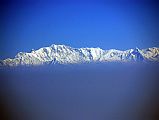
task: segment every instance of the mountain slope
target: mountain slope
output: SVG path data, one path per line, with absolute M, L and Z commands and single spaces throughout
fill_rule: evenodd
M 80 63 L 99 62 L 129 62 L 134 61 L 153 62 L 159 62 L 159 48 L 154 47 L 145 49 L 141 49 L 141 50 L 137 48 L 124 51 L 117 50 L 113 49 L 107 50 L 103 50 L 99 48 L 73 48 L 68 46 L 62 45 L 56 45 L 54 44 L 49 47 L 44 47 L 37 50 L 31 50 L 31 52 L 20 52 L 14 57 L 16 58 L 10 59 L 10 58 L 3 60 L 0 61 L 0 66 L 9 66 L 28 65 L 34 65 L 53 64 L 75 64 Z

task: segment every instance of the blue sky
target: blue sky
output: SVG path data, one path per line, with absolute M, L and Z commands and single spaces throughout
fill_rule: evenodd
M 104 49 L 109 49 L 114 48 L 123 50 L 137 47 L 141 48 L 145 48 L 155 46 L 159 47 L 159 25 L 158 21 L 159 15 L 158 13 L 159 9 L 159 4 L 153 0 L 125 0 L 99 1 L 82 1 L 84 0 L 76 1 L 70 1 L 57 0 L 59 1 L 39 0 L 3 0 L 0 2 L 1 8 L 1 13 L 0 15 L 1 19 L 0 34 L 1 38 L 0 45 L 0 60 L 9 57 L 14 57 L 17 52 L 24 51 L 29 52 L 32 48 L 37 49 L 41 47 L 48 46 L 52 44 L 65 44 L 74 47 L 100 47 Z

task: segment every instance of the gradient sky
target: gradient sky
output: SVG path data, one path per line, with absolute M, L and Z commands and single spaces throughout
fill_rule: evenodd
M 0 25 L 0 60 L 9 57 L 14 57 L 18 52 L 23 51 L 28 52 L 32 49 L 37 49 L 41 47 L 48 46 L 52 44 L 65 44 L 74 47 L 99 47 L 103 49 L 109 49 L 114 48 L 123 50 L 136 47 L 143 48 L 152 47 L 154 46 L 159 47 L 159 5 L 155 0 L 123 0 L 99 1 L 85 1 L 87 0 L 74 1 L 68 0 L 70 1 L 57 0 L 59 1 L 39 0 L 1 0 L 0 5 L 0 9 L 1 11 L 0 16 L 1 20 Z

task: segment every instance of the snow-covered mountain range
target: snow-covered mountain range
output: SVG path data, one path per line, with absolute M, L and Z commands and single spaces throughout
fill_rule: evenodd
M 159 48 L 154 47 L 145 49 L 138 49 L 138 48 L 126 50 L 124 51 L 112 49 L 108 50 L 103 50 L 99 48 L 74 48 L 64 45 L 56 45 L 54 44 L 48 47 L 44 47 L 37 50 L 32 50 L 29 52 L 19 52 L 13 59 L 9 58 L 0 61 L 0 66 L 14 66 L 25 65 L 29 66 L 49 64 L 78 64 L 82 63 L 99 62 L 134 62 L 138 61 L 147 62 L 159 62 Z

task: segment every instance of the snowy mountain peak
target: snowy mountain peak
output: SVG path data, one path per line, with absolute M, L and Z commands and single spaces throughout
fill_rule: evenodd
M 30 52 L 20 52 L 14 57 L 16 58 L 10 59 L 10 58 L 3 60 L 0 61 L 0 66 L 9 66 L 28 65 L 34 65 L 53 64 L 71 64 L 97 62 L 132 62 L 136 61 L 149 62 L 159 62 L 159 48 L 154 47 L 145 49 L 141 49 L 137 48 L 131 49 L 124 51 L 113 49 L 107 50 L 103 50 L 100 48 L 73 48 L 69 46 L 63 45 L 59 45 L 53 44 L 49 47 L 44 47 L 37 50 L 32 49 Z
M 143 61 L 144 59 L 144 55 L 143 54 L 141 49 L 140 51 L 140 49 L 136 47 L 136 48 L 131 51 L 131 58 L 135 61 Z

